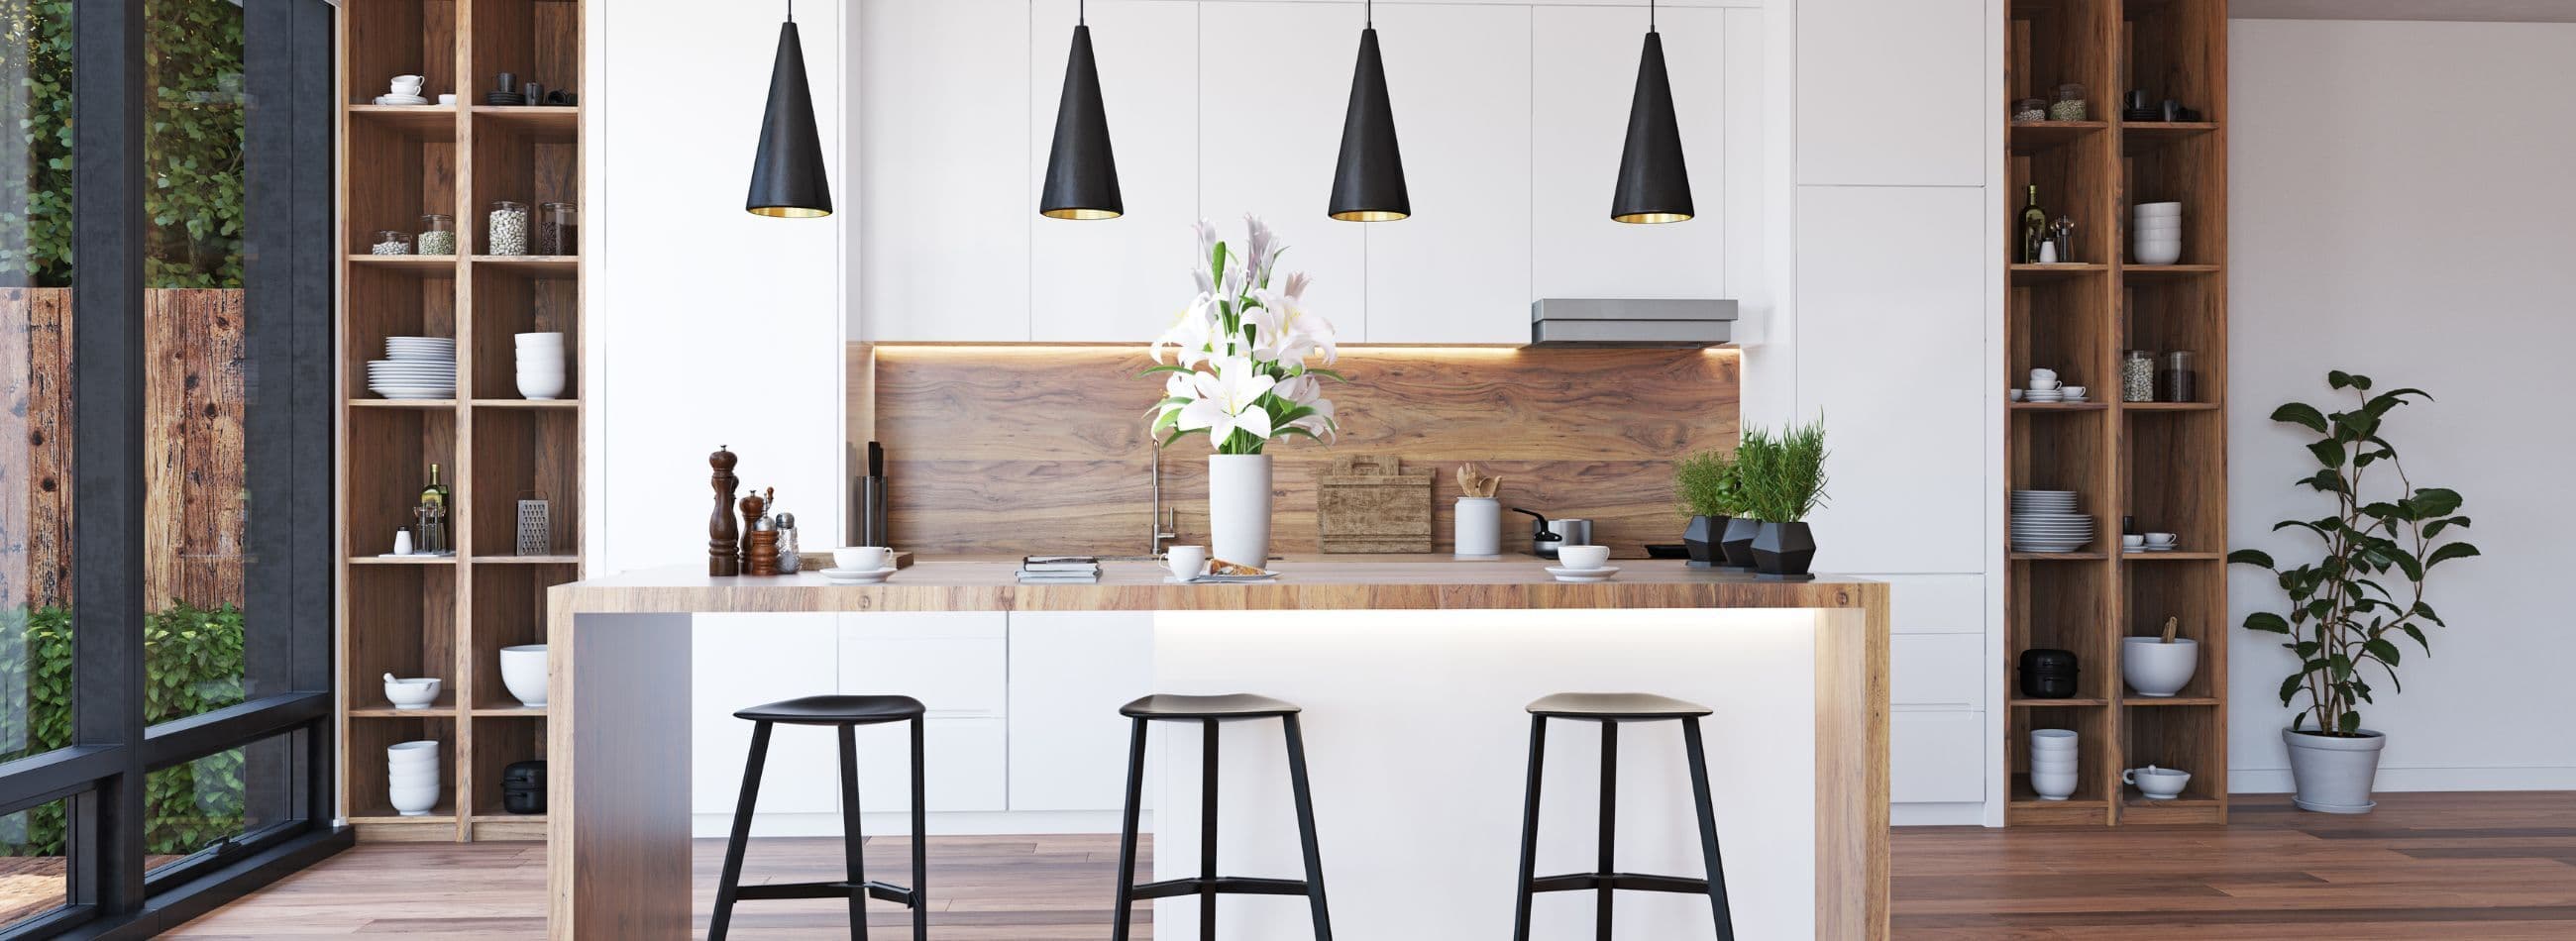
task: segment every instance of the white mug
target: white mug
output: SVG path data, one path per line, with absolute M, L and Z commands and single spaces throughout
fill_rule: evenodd
M 887 567 L 891 558 L 891 549 L 883 547 L 844 547 L 833 550 L 834 562 L 841 568 L 867 572 L 877 572 Z
M 1168 567 L 1175 577 L 1185 580 L 1196 578 L 1205 570 L 1207 563 L 1207 548 L 1201 545 L 1172 545 L 1166 549 Z

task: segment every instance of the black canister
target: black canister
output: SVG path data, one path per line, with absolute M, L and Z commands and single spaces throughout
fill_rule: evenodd
M 541 759 L 513 763 L 504 768 L 502 786 L 504 811 L 515 814 L 540 814 L 546 811 L 546 762 Z
M 2037 699 L 2072 699 L 2076 694 L 2079 669 L 2076 654 L 2063 649 L 2032 648 L 2024 651 L 2019 657 L 2019 685 L 2023 697 Z

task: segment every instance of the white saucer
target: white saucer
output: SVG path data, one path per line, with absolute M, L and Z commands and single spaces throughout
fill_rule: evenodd
M 827 568 L 819 571 L 830 584 L 873 584 L 883 582 L 899 569 L 889 566 L 872 571 L 846 568 Z
M 1277 572 L 1260 575 L 1229 575 L 1203 574 L 1191 579 L 1183 579 L 1171 575 L 1165 579 L 1165 584 L 1244 584 L 1274 581 L 1279 577 Z
M 1589 583 L 1606 582 L 1619 571 L 1619 567 L 1612 566 L 1590 569 L 1579 569 L 1550 566 L 1545 569 L 1560 582 L 1575 583 Z
M 374 103 L 380 105 L 401 105 L 408 106 L 429 104 L 428 99 L 417 96 L 400 96 L 386 95 L 375 98 Z

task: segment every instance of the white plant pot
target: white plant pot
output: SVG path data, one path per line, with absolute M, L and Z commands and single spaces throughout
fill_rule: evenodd
M 1266 567 L 1272 517 L 1272 461 L 1268 454 L 1240 455 L 1215 454 L 1210 456 L 1208 485 L 1210 546 L 1213 557 L 1230 563 Z
M 2196 672 L 2198 647 L 2193 640 L 2179 638 L 2171 644 L 2163 643 L 2161 637 L 2129 637 L 2123 639 L 2121 666 L 2123 677 L 2130 688 L 2141 697 L 2161 698 L 2174 696 L 2189 684 Z
M 2304 810 L 2327 813 L 2352 814 L 2368 813 L 2375 805 L 2372 794 L 2379 757 L 2386 741 L 2384 734 L 2363 728 L 2356 737 L 2336 737 L 2283 730 L 2296 789 L 2294 804 Z

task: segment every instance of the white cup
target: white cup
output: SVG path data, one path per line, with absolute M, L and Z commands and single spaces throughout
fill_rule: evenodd
M 1596 570 L 1606 567 L 1611 550 L 1606 546 L 1590 545 L 1562 546 L 1558 549 L 1559 559 L 1563 568 L 1585 570 Z
M 1207 551 L 1204 545 L 1172 545 L 1166 549 L 1168 567 L 1175 577 L 1185 580 L 1195 578 L 1205 570 L 1207 562 Z
M 2073 399 L 2083 398 L 2089 390 L 2086 386 L 2074 386 L 2068 385 L 2061 388 L 2066 398 Z
M 2054 380 L 2060 377 L 2056 370 L 2045 368 L 2033 368 L 2029 374 L 2033 380 Z
M 2062 389 L 2063 385 L 2061 381 L 2053 377 L 2044 379 L 2038 378 L 2032 378 L 2030 385 L 2031 389 L 2039 391 L 2057 391 Z
M 2124 534 L 2121 538 L 2123 549 L 2134 550 L 2142 548 L 2145 544 L 2145 537 L 2137 534 Z
M 892 551 L 885 547 L 869 547 L 861 546 L 836 548 L 833 552 L 835 563 L 840 568 L 868 572 L 880 571 L 889 565 Z
M 2174 545 L 2178 542 L 2178 534 L 2167 532 L 2150 532 L 2143 535 L 2147 544 L 2153 546 L 2168 547 Z
M 441 93 L 436 99 L 438 104 L 444 106 L 452 106 L 456 104 L 457 100 L 457 96 L 452 93 Z

